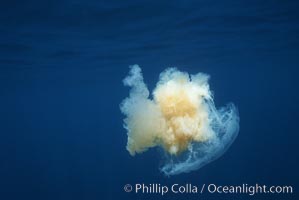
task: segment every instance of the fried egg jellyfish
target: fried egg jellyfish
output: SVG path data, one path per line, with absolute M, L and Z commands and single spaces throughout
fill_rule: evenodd
M 130 67 L 130 72 L 123 82 L 125 86 L 131 87 L 130 94 L 120 105 L 120 109 L 126 117 L 124 120 L 124 126 L 127 131 L 128 138 L 126 147 L 132 157 L 137 153 L 142 153 L 152 147 L 161 147 L 164 157 L 162 166 L 160 169 L 164 174 L 168 176 L 196 170 L 221 156 L 234 141 L 239 131 L 239 118 L 237 109 L 232 103 L 219 109 L 215 107 L 212 94 L 209 88 L 208 80 L 209 75 L 201 73 L 189 76 L 187 72 L 181 72 L 174 68 L 169 68 L 160 74 L 160 78 L 152 94 L 154 98 L 150 98 L 149 90 L 143 80 L 141 69 L 137 64 Z

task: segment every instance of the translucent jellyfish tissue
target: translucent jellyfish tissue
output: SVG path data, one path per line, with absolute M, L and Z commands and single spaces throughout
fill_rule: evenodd
M 189 172 L 198 169 L 221 156 L 232 143 L 238 134 L 239 130 L 239 118 L 237 108 L 231 103 L 219 109 L 215 107 L 212 94 L 208 82 L 209 76 L 203 73 L 199 73 L 195 75 L 189 75 L 188 73 L 179 71 L 174 68 L 169 68 L 160 74 L 159 80 L 155 88 L 152 93 L 152 99 L 148 89 L 143 80 L 141 69 L 137 64 L 130 67 L 130 74 L 123 80 L 124 85 L 131 87 L 129 96 L 123 100 L 120 106 L 122 112 L 126 117 L 124 121 L 124 126 L 127 131 L 127 149 L 132 156 L 138 153 L 142 153 L 153 147 L 161 147 L 162 151 L 162 165 L 160 169 L 166 176 Z

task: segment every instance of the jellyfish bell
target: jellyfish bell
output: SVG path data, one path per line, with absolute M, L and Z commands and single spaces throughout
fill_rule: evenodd
M 133 156 L 137 153 L 141 153 L 152 147 L 161 147 L 164 151 L 164 163 L 160 170 L 166 175 L 173 175 L 198 169 L 208 163 L 222 155 L 235 139 L 238 133 L 239 127 L 239 118 L 237 109 L 232 103 L 220 109 L 216 109 L 211 93 L 208 82 L 209 78 L 207 74 L 200 73 L 190 76 L 188 73 L 179 71 L 174 68 L 169 68 L 160 74 L 160 78 L 153 92 L 153 98 L 149 98 L 149 91 L 143 80 L 141 69 L 138 65 L 133 65 L 128 76 L 124 80 L 125 85 L 131 87 L 130 96 L 123 100 L 120 106 L 121 111 L 126 117 L 124 121 L 124 127 L 126 128 L 128 137 L 127 146 L 129 153 Z

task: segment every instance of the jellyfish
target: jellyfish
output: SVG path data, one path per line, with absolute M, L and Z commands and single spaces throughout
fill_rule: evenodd
M 190 172 L 200 168 L 221 156 L 229 147 L 233 142 L 237 136 L 239 131 L 239 116 L 237 108 L 233 103 L 229 103 L 225 106 L 218 109 L 215 106 L 212 93 L 208 83 L 209 75 L 202 73 L 198 73 L 194 75 L 190 75 L 186 72 L 182 72 L 175 68 L 168 68 L 161 73 L 155 88 L 151 94 L 143 80 L 141 68 L 137 65 L 131 65 L 129 74 L 123 81 L 124 85 L 130 87 L 129 96 L 122 101 L 120 105 L 121 112 L 125 115 L 124 126 L 127 132 L 127 144 L 126 148 L 131 156 L 145 152 L 150 148 L 157 147 L 162 150 L 162 165 L 159 170 L 167 176 Z

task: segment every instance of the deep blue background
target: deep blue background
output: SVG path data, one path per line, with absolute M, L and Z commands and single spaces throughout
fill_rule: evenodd
M 235 1 L 100 1 L 58 0 L 54 1 L 1 1 L 0 12 L 0 199 L 64 200 L 83 199 L 93 200 L 120 199 L 159 199 L 160 195 L 145 195 L 127 194 L 122 190 L 125 183 L 157 183 L 170 185 L 174 183 L 191 183 L 195 184 L 210 183 L 233 185 L 243 184 L 292 185 L 296 193 L 289 195 L 256 195 L 255 199 L 296 199 L 299 186 L 298 159 L 299 155 L 298 108 L 298 78 L 299 26 L 298 1 L 263 1 L 257 0 Z M 123 87 L 122 80 L 128 72 L 128 66 L 136 63 L 142 67 L 146 83 L 153 89 L 161 71 L 170 65 L 191 73 L 204 72 L 211 75 L 211 87 L 215 94 L 215 104 L 219 107 L 233 101 L 239 109 L 241 119 L 239 136 L 226 154 L 216 161 L 195 172 L 167 178 L 158 171 L 159 157 L 155 149 L 132 158 L 125 149 L 126 133 L 122 126 L 123 117 L 119 109 L 119 102 L 128 95 L 128 88 Z M 253 199 L 246 195 L 167 195 L 162 199 Z

